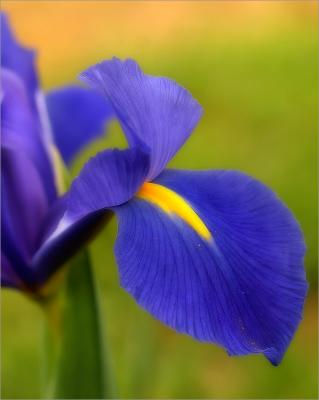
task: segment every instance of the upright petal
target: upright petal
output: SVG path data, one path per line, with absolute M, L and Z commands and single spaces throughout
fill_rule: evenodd
M 38 87 L 38 80 L 35 67 L 35 52 L 19 44 L 16 40 L 10 28 L 8 18 L 5 14 L 1 13 L 1 67 L 11 70 L 17 74 L 23 82 L 25 86 L 32 103 L 31 106 L 35 108 L 35 93 Z
M 41 136 L 39 123 L 36 112 L 32 109 L 22 80 L 14 73 L 6 69 L 2 69 L 1 74 L 1 146 L 13 149 L 13 150 L 25 153 L 30 159 L 35 166 L 39 173 L 48 198 L 51 203 L 56 197 L 56 191 L 52 166 L 51 162 L 48 156 L 47 150 L 44 146 Z
M 165 171 L 154 183 L 146 183 L 138 193 L 135 199 L 114 209 L 119 219 L 119 231 L 115 251 L 119 268 L 121 285 L 147 310 L 154 316 L 178 331 L 188 334 L 202 341 L 215 342 L 222 346 L 232 355 L 262 353 L 275 365 L 279 363 L 300 321 L 307 287 L 303 265 L 305 248 L 302 234 L 296 221 L 289 211 L 270 189 L 253 179 L 236 171 L 209 171 L 205 172 Z
M 149 168 L 148 155 L 136 148 L 124 150 L 105 150 L 87 162 L 80 174 L 74 181 L 68 193 L 57 204 L 52 210 L 47 223 L 47 231 L 42 244 L 32 260 L 33 267 L 39 277 L 47 278 L 56 268 L 62 264 L 96 233 L 100 227 L 110 215 L 109 208 L 121 204 L 132 198 L 144 181 Z
M 1 148 L 1 206 L 2 210 L 1 227 L 1 234 L 2 238 L 1 245 L 2 251 L 6 258 L 10 267 L 24 282 L 28 284 L 34 281 L 34 277 L 29 266 L 34 253 L 40 243 L 43 225 L 48 208 L 47 200 L 40 177 L 36 169 L 28 157 L 24 153 L 7 148 Z
M 107 97 L 112 105 L 125 133 L 130 146 L 138 145 L 143 141 L 151 150 L 150 169 L 148 175 L 148 180 L 155 178 L 163 169 L 168 162 L 188 138 L 201 117 L 202 110 L 199 104 L 188 91 L 169 79 L 161 77 L 155 77 L 144 74 L 135 61 L 131 60 L 122 61 L 114 57 L 111 61 L 105 61 L 90 68 L 81 75 L 81 79 L 87 82 L 92 86 L 102 91 Z
M 70 164 L 76 155 L 87 145 L 93 140 L 105 132 L 106 124 L 109 121 L 113 114 L 111 107 L 102 95 L 96 91 L 86 88 L 74 86 L 70 86 L 57 89 L 52 91 L 47 94 L 46 99 L 50 121 L 55 142 L 66 164 Z

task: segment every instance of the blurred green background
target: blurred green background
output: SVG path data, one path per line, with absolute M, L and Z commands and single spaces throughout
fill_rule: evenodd
M 205 113 L 194 134 L 170 164 L 174 167 L 194 169 L 213 168 L 234 168 L 247 172 L 271 186 L 295 213 L 303 228 L 307 245 L 306 268 L 310 286 L 303 320 L 281 365 L 275 368 L 261 356 L 229 358 L 218 346 L 199 343 L 164 326 L 138 307 L 126 292 L 119 287 L 117 269 L 112 251 L 116 232 L 116 220 L 90 245 L 101 296 L 106 338 L 108 342 L 121 398 L 317 398 L 317 134 L 317 75 L 318 61 L 317 24 L 317 3 L 309 1 L 279 1 L 163 2 L 62 1 L 56 2 L 2 1 L 2 8 L 8 12 L 19 39 L 38 50 L 38 65 L 44 88 L 49 89 L 75 81 L 78 74 L 87 66 L 114 55 L 135 58 L 147 73 L 171 77 L 190 90 L 203 106 Z M 42 315 L 36 306 L 14 291 L 2 291 L 2 369 L 2 398 L 39 398 L 41 393 Z M 74 176 L 88 157 L 105 147 L 126 145 L 119 127 L 114 122 L 108 135 L 90 147 L 76 162 L 72 172 Z

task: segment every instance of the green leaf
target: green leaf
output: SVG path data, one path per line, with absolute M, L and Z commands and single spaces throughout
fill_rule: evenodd
M 73 259 L 68 274 L 63 294 L 47 304 L 45 308 L 48 316 L 47 353 L 46 374 L 49 378 L 47 382 L 48 389 L 47 396 L 58 399 L 92 399 L 115 398 L 113 378 L 109 366 L 105 360 L 105 351 L 101 329 L 99 309 L 93 276 L 87 252 L 83 251 L 80 255 Z

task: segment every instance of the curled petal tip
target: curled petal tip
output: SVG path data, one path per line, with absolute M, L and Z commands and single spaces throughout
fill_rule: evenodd
M 124 61 L 115 58 L 95 65 L 82 73 L 80 78 L 93 87 L 99 90 L 108 98 L 123 129 L 129 144 L 131 147 L 145 143 L 150 149 L 150 168 L 147 179 L 152 180 L 157 176 L 188 138 L 197 124 L 202 114 L 202 108 L 187 90 L 168 78 L 152 76 L 145 74 L 134 60 L 129 59 Z

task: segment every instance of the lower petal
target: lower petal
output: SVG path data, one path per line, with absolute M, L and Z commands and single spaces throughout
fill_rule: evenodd
M 280 362 L 300 321 L 307 287 L 303 265 L 305 247 L 302 234 L 298 224 L 290 212 L 271 190 L 259 182 L 243 174 L 233 171 L 209 171 L 205 172 L 165 171 L 154 183 L 176 194 L 179 198 L 170 197 L 164 205 L 166 193 L 160 200 L 140 191 L 135 199 L 114 209 L 119 219 L 119 231 L 115 249 L 120 275 L 121 285 L 134 296 L 138 303 L 154 316 L 178 331 L 189 334 L 199 340 L 218 343 L 232 355 L 263 353 L 275 365 Z M 191 208 L 211 234 L 206 236 L 199 228 L 187 207 Z M 182 205 L 168 204 L 179 200 L 185 202 L 185 212 L 181 211 Z

